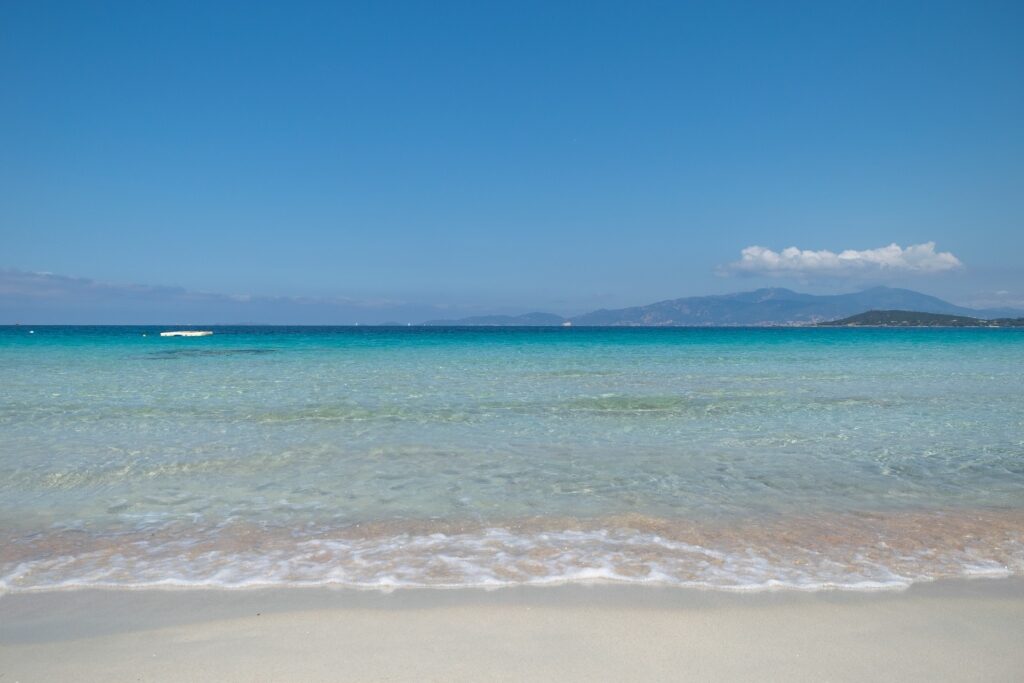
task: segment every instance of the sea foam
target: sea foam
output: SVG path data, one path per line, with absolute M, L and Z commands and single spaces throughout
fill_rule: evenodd
M 564 528 L 565 520 L 532 519 L 501 527 L 440 524 L 432 533 L 419 521 L 399 534 L 403 521 L 320 532 L 306 536 L 289 531 L 221 525 L 215 529 L 168 527 L 161 530 L 83 539 L 81 533 L 66 532 L 6 546 L 3 555 L 21 555 L 0 561 L 0 586 L 8 592 L 94 587 L 169 587 L 335 586 L 382 589 L 406 587 L 464 588 L 592 582 L 614 582 L 695 587 L 733 591 L 780 589 L 813 590 L 872 590 L 905 588 L 915 582 L 942 578 L 999 577 L 1024 574 L 1024 525 L 1018 515 L 973 511 L 969 514 L 940 513 L 836 518 L 827 521 L 789 520 L 697 528 L 680 520 L 637 518 L 573 521 L 575 528 Z M 913 533 L 925 525 L 930 529 L 926 538 Z

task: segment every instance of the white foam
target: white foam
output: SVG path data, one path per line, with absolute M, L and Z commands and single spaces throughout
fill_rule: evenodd
M 502 528 L 488 528 L 475 533 L 451 534 L 397 535 L 365 539 L 329 538 L 294 540 L 257 551 L 210 550 L 190 554 L 188 539 L 170 539 L 161 543 L 133 542 L 117 548 L 27 560 L 0 567 L 0 593 L 89 588 L 245 588 L 268 586 L 331 586 L 383 590 L 411 587 L 456 588 L 603 582 L 668 585 L 730 591 L 799 590 L 803 591 L 838 590 L 868 591 L 902 589 L 916 582 L 948 577 L 999 577 L 1024 573 L 1024 548 L 1018 542 L 1003 562 L 961 550 L 935 550 L 867 556 L 857 549 L 836 548 L 811 550 L 767 548 L 708 548 L 633 530 L 551 531 L 524 535 Z

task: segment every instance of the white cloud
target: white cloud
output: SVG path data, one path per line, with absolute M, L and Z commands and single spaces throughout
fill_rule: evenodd
M 742 250 L 741 259 L 719 270 L 724 274 L 738 274 L 810 277 L 816 276 L 839 277 L 866 276 L 892 274 L 932 274 L 963 268 L 961 261 L 950 252 L 936 252 L 934 241 L 920 244 L 903 247 L 894 243 L 884 247 L 862 250 L 845 250 L 837 253 L 827 250 L 802 250 L 796 247 L 790 247 L 778 252 L 759 246 L 751 246 Z

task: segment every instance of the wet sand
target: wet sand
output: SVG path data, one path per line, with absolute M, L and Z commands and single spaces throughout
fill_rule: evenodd
M 596 585 L 482 590 L 406 590 L 389 593 L 320 589 L 73 591 L 0 596 L 0 681 L 259 681 L 594 680 L 1019 681 L 1024 675 L 1024 579 L 980 579 L 916 585 L 903 592 L 769 592 L 746 594 L 667 588 Z

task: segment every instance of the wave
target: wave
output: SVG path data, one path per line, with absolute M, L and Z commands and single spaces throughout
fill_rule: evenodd
M 498 524 L 397 520 L 349 525 L 336 529 L 289 529 L 230 523 L 207 528 L 182 526 L 92 535 L 75 530 L 4 539 L 0 557 L 0 592 L 17 592 L 86 588 L 313 586 L 388 589 L 407 587 L 460 588 L 595 582 L 653 584 L 733 591 L 780 590 L 872 590 L 905 588 L 916 582 L 947 578 L 1024 576 L 1024 512 L 967 510 L 921 513 L 855 514 L 730 524 L 698 524 L 688 521 L 633 516 L 587 520 L 530 519 Z

